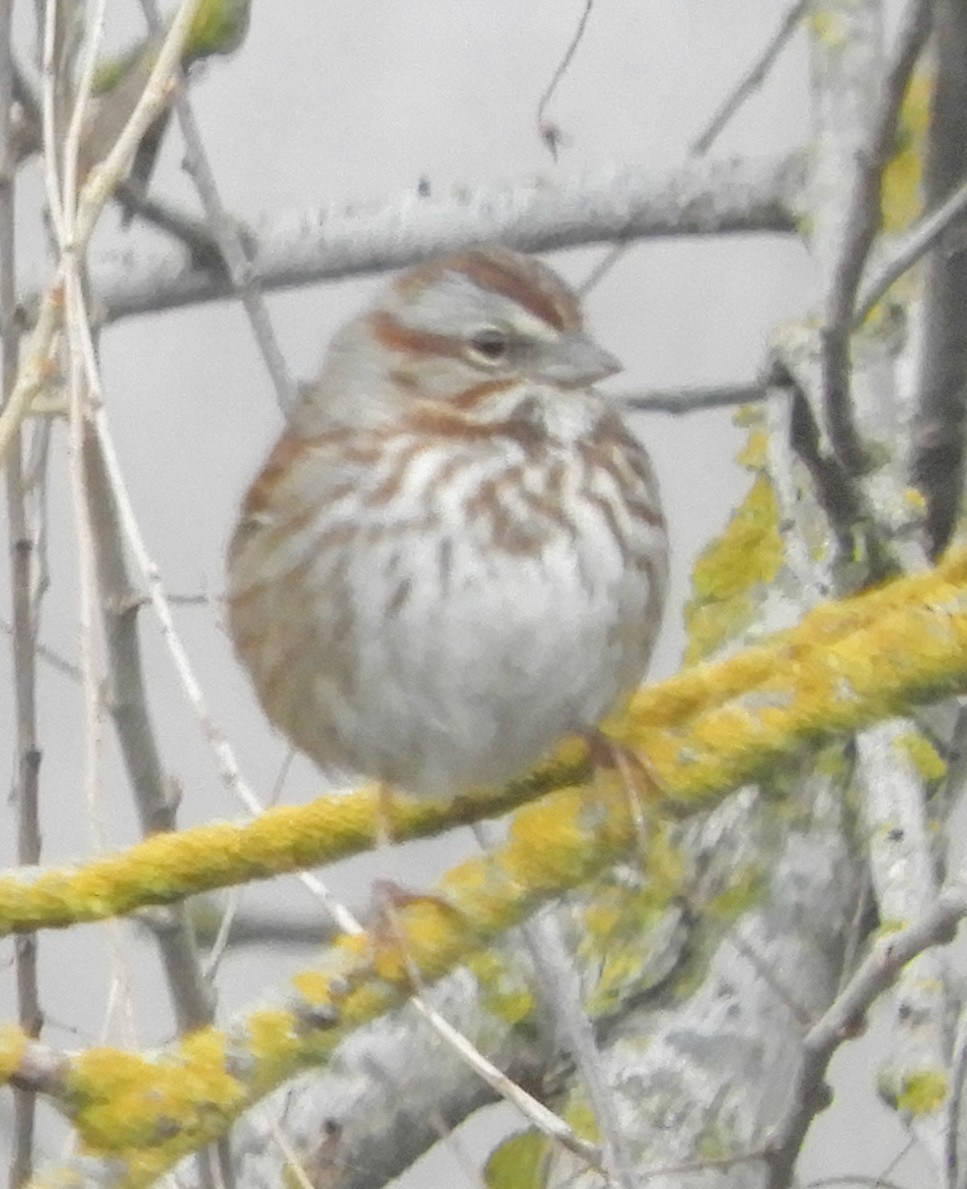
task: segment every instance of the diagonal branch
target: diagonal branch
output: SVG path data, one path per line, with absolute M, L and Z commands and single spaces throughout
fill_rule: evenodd
M 825 1080 L 830 1061 L 841 1045 L 861 1031 L 866 1013 L 877 997 L 894 983 L 906 964 L 931 947 L 952 941 L 957 927 L 967 914 L 967 901 L 962 885 L 951 885 L 941 892 L 934 907 L 919 920 L 898 932 L 881 937 L 840 995 L 806 1035 L 803 1042 L 804 1058 L 794 1098 L 805 1105 L 803 1111 L 791 1120 L 787 1128 L 773 1137 L 774 1147 L 770 1162 L 770 1189 L 777 1189 L 789 1185 L 793 1167 L 807 1129 L 815 1117 L 828 1103 Z
M 810 0 L 797 0 L 783 15 L 778 26 L 752 66 L 741 78 L 717 110 L 702 133 L 694 140 L 689 151 L 691 155 L 704 155 L 709 149 L 748 98 L 761 86 L 781 53 L 801 22 L 809 5 Z

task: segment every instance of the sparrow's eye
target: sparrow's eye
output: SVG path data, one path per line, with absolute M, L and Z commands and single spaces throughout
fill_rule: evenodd
M 509 352 L 510 342 L 509 335 L 504 331 L 496 327 L 484 327 L 472 334 L 468 340 L 468 352 L 479 361 L 491 365 L 496 364 L 504 360 Z

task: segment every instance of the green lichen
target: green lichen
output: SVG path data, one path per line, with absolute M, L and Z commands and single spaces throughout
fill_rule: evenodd
M 580 1088 L 575 1088 L 569 1096 L 567 1105 L 563 1113 L 563 1117 L 577 1136 L 591 1143 L 598 1143 L 601 1137 L 599 1122 L 594 1110 Z
M 93 78 L 92 91 L 95 96 L 103 95 L 114 89 L 117 85 L 140 61 L 147 48 L 148 42 L 141 41 L 116 56 L 98 63 Z

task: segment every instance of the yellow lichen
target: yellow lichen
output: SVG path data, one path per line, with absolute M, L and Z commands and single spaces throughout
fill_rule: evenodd
M 21 1029 L 9 1024 L 0 1025 L 0 1084 L 7 1084 L 12 1076 L 19 1070 L 24 1052 L 29 1043 L 28 1037 Z
M 829 49 L 841 48 L 846 42 L 846 32 L 839 14 L 828 9 L 815 9 L 810 10 L 809 25 L 813 34 L 823 45 Z
M 710 654 L 741 633 L 752 621 L 760 593 L 774 580 L 782 565 L 784 549 L 778 525 L 778 509 L 771 484 L 765 474 L 758 474 L 745 498 L 718 539 L 707 548 L 695 564 L 692 577 L 693 595 L 684 612 L 689 640 L 685 661 L 692 663 Z
M 331 980 L 320 971 L 312 970 L 298 972 L 292 978 L 292 984 L 303 998 L 314 1007 L 324 1007 L 332 1004 L 333 999 L 332 994 Z
M 750 423 L 750 430 L 745 444 L 736 457 L 737 464 L 753 472 L 763 472 L 767 468 L 769 453 L 769 437 L 767 432 L 762 426 L 762 414 L 757 410 L 755 420 Z
M 541 1189 L 545 1182 L 544 1171 L 545 1162 L 550 1152 L 550 1141 L 539 1132 L 524 1132 L 512 1136 L 500 1143 L 490 1155 L 484 1168 L 484 1180 L 489 1189 Z
M 906 1074 L 903 1078 L 901 1087 L 896 1097 L 896 1107 L 910 1116 L 921 1116 L 939 1111 L 947 1100 L 949 1089 L 949 1079 L 943 1071 L 925 1070 L 917 1073 Z
M 486 1010 L 510 1025 L 520 1024 L 531 1016 L 535 1010 L 537 1003 L 533 990 L 527 985 L 516 968 L 509 967 L 501 955 L 489 950 L 484 950 L 470 958 L 468 966 L 478 981 L 481 1004 Z
M 111 1048 L 90 1049 L 75 1057 L 65 1077 L 65 1094 L 87 1149 L 116 1153 L 130 1149 L 151 1150 L 194 1126 L 199 1109 L 209 1115 L 220 1114 L 227 1119 L 244 1098 L 244 1087 L 226 1070 L 224 1037 L 214 1029 L 205 1029 L 185 1037 L 178 1045 L 153 1061 Z
M 883 230 L 888 233 L 895 233 L 903 230 L 922 214 L 922 180 L 927 138 L 930 122 L 934 83 L 933 72 L 921 67 L 912 76 L 900 109 L 894 152 L 883 172 L 881 187 L 881 211 Z
M 946 763 L 929 740 L 922 735 L 911 731 L 903 734 L 896 741 L 896 745 L 901 748 L 913 764 L 921 778 L 928 782 L 935 782 L 944 778 L 947 771 Z
M 280 1068 L 291 1062 L 299 1052 L 302 1039 L 297 1021 L 292 1012 L 282 1008 L 265 1008 L 252 1012 L 247 1021 L 248 1048 L 252 1055 L 266 1071 Z

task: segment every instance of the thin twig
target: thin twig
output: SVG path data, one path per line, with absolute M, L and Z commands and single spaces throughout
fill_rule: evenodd
M 745 384 L 703 387 L 687 387 L 679 389 L 657 389 L 638 392 L 617 392 L 611 394 L 612 399 L 624 409 L 646 412 L 669 414 L 675 416 L 717 408 L 733 407 L 742 404 L 762 402 L 768 396 L 765 384 L 753 382 Z
M 296 389 L 274 332 L 261 287 L 248 250 L 236 223 L 229 215 L 221 199 L 215 179 L 183 80 L 178 76 L 173 102 L 186 147 L 186 166 L 196 186 L 210 227 L 228 272 L 233 292 L 238 296 L 249 320 L 256 342 L 275 390 L 277 402 L 284 413 L 291 408 L 295 399 Z M 141 6 L 152 32 L 162 27 L 155 0 L 141 0 Z
M 585 298 L 615 266 L 631 247 L 630 243 L 620 242 L 611 246 L 579 285 L 577 290 L 580 297 Z
M 834 1187 L 845 1187 L 845 1189 L 854 1189 L 858 1186 L 868 1186 L 872 1189 L 903 1189 L 896 1183 L 888 1180 L 881 1176 L 868 1176 L 857 1174 L 849 1175 L 819 1178 L 805 1183 L 801 1189 L 834 1189 Z
M 80 681 L 81 675 L 79 667 L 66 659 L 57 652 L 42 643 L 36 642 L 34 648 L 35 654 L 58 672 L 74 681 Z M 0 632 L 12 638 L 16 635 L 13 624 L 9 621 L 0 618 Z
M 587 1168 L 603 1171 L 601 1153 L 597 1147 L 577 1135 L 568 1123 L 550 1110 L 495 1066 L 421 997 L 415 996 L 409 1002 L 453 1050 L 462 1059 L 502 1098 L 521 1112 L 526 1119 L 552 1140 L 579 1158 Z
M 84 441 L 86 493 L 95 539 L 97 573 L 106 646 L 111 707 L 122 756 L 134 796 L 143 836 L 177 827 L 176 806 L 163 768 L 148 704 L 136 615 L 138 602 L 129 577 L 117 512 L 95 437 L 88 432 Z M 203 974 L 187 906 L 183 903 L 172 907 L 173 919 L 158 942 L 179 1030 L 188 1031 L 212 1022 L 214 1015 L 212 996 Z
M 601 1056 L 593 1030 L 582 1000 L 580 978 L 573 954 L 573 948 L 565 937 L 563 916 L 568 911 L 566 907 L 555 905 L 538 914 L 521 928 L 538 980 L 538 990 L 576 1067 L 588 1101 L 594 1113 L 596 1129 L 601 1137 L 600 1170 L 605 1174 L 608 1184 L 633 1189 L 638 1183 L 633 1157 L 622 1129 L 611 1090 L 603 1073 Z
M 944 232 L 967 208 L 967 178 L 936 210 L 924 216 L 893 245 L 887 258 L 880 261 L 874 275 L 864 283 L 859 294 L 853 324 L 854 328 L 859 326 L 894 282 L 907 271 L 928 251 L 933 247 Z
M 690 146 L 688 155 L 693 158 L 703 156 L 746 101 L 762 84 L 802 19 L 810 0 L 798 0 L 784 15 L 774 34 L 748 71 L 733 88 L 703 131 Z M 628 251 L 631 244 L 623 241 L 611 247 L 579 286 L 579 293 L 582 297 L 591 291 Z M 548 141 L 548 133 L 543 138 Z
M 539 133 L 555 160 L 557 159 L 557 147 L 560 141 L 560 131 L 545 120 L 545 111 L 558 86 L 566 73 L 583 38 L 593 5 L 595 0 L 585 0 L 585 6 L 570 43 L 567 48 L 538 103 L 536 114 L 536 121 Z
M 195 263 L 202 267 L 222 270 L 224 266 L 218 243 L 208 226 L 203 222 L 174 208 L 171 204 L 137 193 L 126 180 L 118 185 L 114 197 L 125 212 L 137 213 L 139 218 L 176 239 L 186 247 Z
M 945 1131 L 946 1136 L 945 1189 L 962 1189 L 967 1181 L 967 1174 L 961 1154 L 965 1084 L 967 1080 L 967 1014 L 962 1006 L 958 1019 L 952 1049 L 950 1071 L 950 1091 L 947 1104 Z
M 773 35 L 760 52 L 759 56 L 722 103 L 704 130 L 695 140 L 689 149 L 690 155 L 700 156 L 706 153 L 743 104 L 763 83 L 785 46 L 792 36 L 809 6 L 809 0 L 798 0 L 785 13 Z

